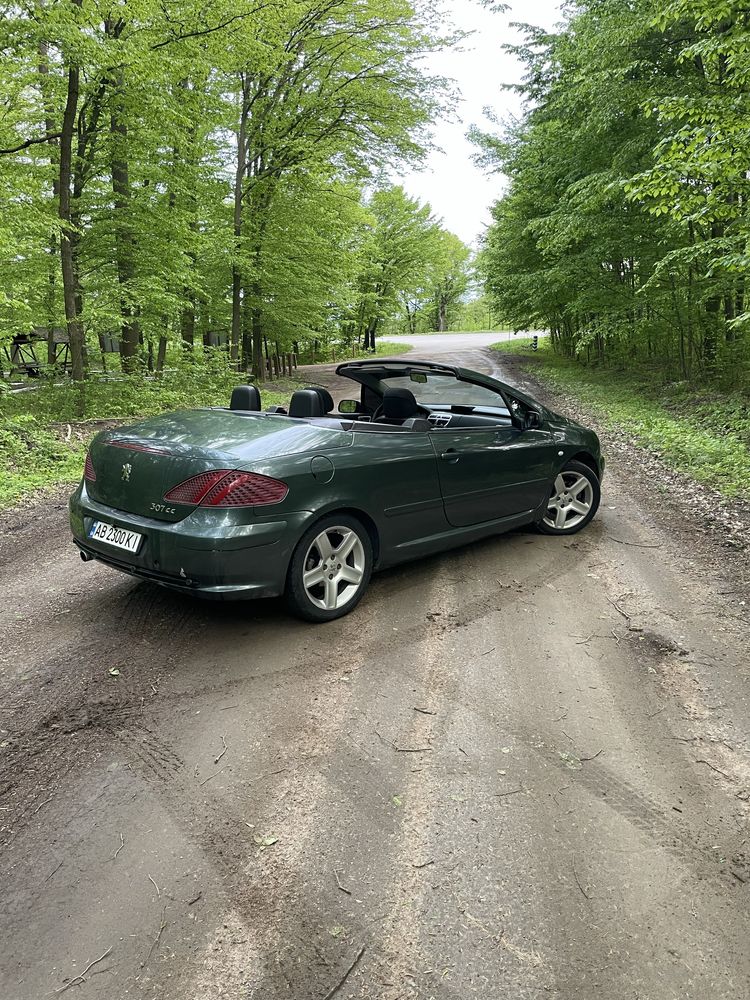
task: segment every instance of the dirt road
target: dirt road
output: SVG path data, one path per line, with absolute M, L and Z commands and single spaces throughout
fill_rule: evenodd
M 632 461 L 611 455 L 601 514 L 585 532 L 567 541 L 520 532 L 381 574 L 356 612 L 339 622 L 314 628 L 288 619 L 279 602 L 229 605 L 202 604 L 80 561 L 68 538 L 63 500 L 4 516 L 1 548 L 3 590 L 0 668 L 0 998 L 38 1000 L 45 997 L 288 1000 L 496 1000 L 555 997 L 565 1000 L 735 1000 L 750 996 L 750 799 L 748 610 L 736 579 L 747 557 L 715 536 L 675 530 L 674 504 Z M 481 337 L 433 344 L 432 352 L 487 371 L 496 364 Z

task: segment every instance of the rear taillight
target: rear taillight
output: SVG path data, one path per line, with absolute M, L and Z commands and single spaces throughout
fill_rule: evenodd
M 210 489 L 230 474 L 231 470 L 216 470 L 197 475 L 187 480 L 175 487 L 165 494 L 164 500 L 178 503 L 195 505 L 199 504 Z
M 225 470 L 216 470 L 195 476 L 173 488 L 164 496 L 164 500 L 178 503 L 223 508 L 254 506 L 273 504 L 282 501 L 289 491 L 285 483 L 259 474 Z
M 90 453 L 87 451 L 84 470 L 84 477 L 87 482 L 96 482 L 96 474 L 91 457 Z
M 285 483 L 259 474 L 239 472 L 232 472 L 213 487 L 201 501 L 201 506 L 222 507 L 239 507 L 274 504 L 284 500 L 289 490 Z

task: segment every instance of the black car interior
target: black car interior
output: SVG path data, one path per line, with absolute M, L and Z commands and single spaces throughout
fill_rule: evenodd
M 508 404 L 498 392 L 498 405 L 462 403 L 420 403 L 412 391 L 402 386 L 389 386 L 386 381 L 391 377 L 404 377 L 404 371 L 384 368 L 367 372 L 368 378 L 354 378 L 360 384 L 362 403 L 357 405 L 358 413 L 335 413 L 335 403 L 329 391 L 322 386 L 310 386 L 293 392 L 288 411 L 290 417 L 346 430 L 378 432 L 389 431 L 425 431 L 448 428 L 454 429 L 506 427 L 512 424 L 519 427 L 539 426 L 538 420 L 527 422 L 528 413 L 523 404 L 511 398 Z M 253 385 L 241 385 L 233 389 L 229 409 L 245 412 L 261 412 L 261 400 L 259 390 Z M 267 413 L 288 414 L 283 407 L 274 406 L 267 409 Z M 427 380 L 423 373 L 412 377 L 423 385 Z M 530 416 L 540 418 L 532 410 Z M 473 384 L 464 380 L 461 385 Z

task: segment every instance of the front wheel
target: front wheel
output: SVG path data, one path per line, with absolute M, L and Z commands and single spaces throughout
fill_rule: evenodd
M 573 460 L 566 465 L 556 478 L 552 487 L 546 511 L 538 527 L 542 533 L 556 535 L 566 535 L 576 533 L 586 526 L 594 516 L 600 503 L 600 486 L 598 477 L 590 467 L 580 462 Z
M 285 597 L 290 610 L 300 618 L 313 622 L 325 622 L 334 620 L 350 612 L 361 599 L 369 583 L 373 563 L 372 545 L 368 532 L 358 519 L 348 515 L 334 514 L 323 519 L 308 529 L 296 547 L 289 567 Z

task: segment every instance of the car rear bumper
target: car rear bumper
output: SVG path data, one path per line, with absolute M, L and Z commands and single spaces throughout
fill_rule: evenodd
M 284 590 L 288 565 L 295 545 L 311 515 L 307 512 L 293 513 L 280 520 L 260 520 L 245 524 L 228 523 L 219 516 L 208 521 L 204 510 L 173 524 L 135 515 L 102 505 L 88 498 L 83 483 L 70 498 L 70 521 L 74 542 L 87 560 L 93 558 L 123 572 L 181 591 L 219 600 L 279 596 Z M 100 520 L 144 536 L 136 553 L 127 552 L 88 537 L 93 520 Z

